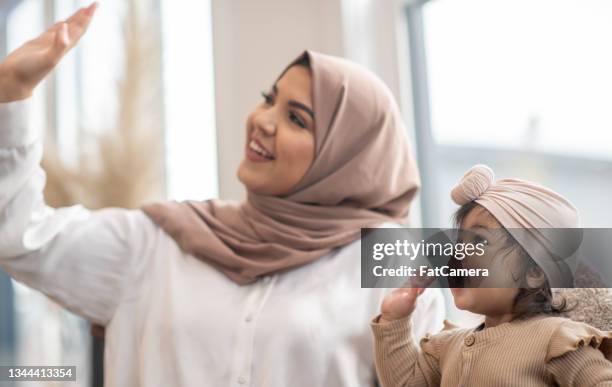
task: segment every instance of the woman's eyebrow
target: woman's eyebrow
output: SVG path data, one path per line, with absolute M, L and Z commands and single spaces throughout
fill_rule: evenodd
M 311 108 L 300 102 L 293 100 L 289 100 L 288 102 L 289 106 L 291 106 L 300 109 L 304 111 L 311 116 L 311 117 L 314 121 L 314 113 Z M 276 84 L 274 84 L 272 88 L 273 92 L 277 95 L 278 93 L 278 89 Z
M 299 102 L 294 100 L 290 100 L 288 103 L 289 105 L 299 109 L 303 110 L 308 114 L 310 115 L 313 120 L 314 118 L 314 113 L 310 108 L 303 104 Z

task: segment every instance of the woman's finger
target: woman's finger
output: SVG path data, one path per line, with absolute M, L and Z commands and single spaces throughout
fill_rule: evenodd
M 97 9 L 97 3 L 92 3 L 89 7 L 81 9 L 74 14 L 66 20 L 67 25 L 68 23 L 69 30 L 68 30 L 71 42 L 74 44 L 81 38 L 86 31 L 89 26 L 96 9 Z
M 70 25 L 77 25 L 84 28 L 88 25 L 94 13 L 97 8 L 97 2 L 93 2 L 90 6 L 80 9 L 67 19 L 66 22 Z

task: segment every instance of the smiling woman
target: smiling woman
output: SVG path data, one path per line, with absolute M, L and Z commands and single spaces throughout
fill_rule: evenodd
M 25 111 L 35 82 L 23 83 L 19 79 L 41 79 L 78 40 L 88 26 L 96 7 L 82 10 L 59 26 L 15 51 L 0 66 L 0 81 L 6 103 L 0 104 L 0 199 L 0 246 L 0 267 L 27 286 L 38 289 L 68 309 L 90 321 L 106 327 L 105 382 L 107 386 L 247 385 L 262 386 L 365 386 L 374 384 L 373 347 L 365 316 L 375 313 L 386 289 L 360 289 L 359 240 L 361 228 L 395 226 L 405 219 L 419 187 L 419 177 L 400 111 L 387 87 L 369 70 L 346 60 L 306 50 L 284 70 L 246 122 L 247 147 L 238 174 L 248 191 L 248 198 L 240 203 L 216 200 L 152 203 L 137 210 L 111 209 L 92 211 L 79 206 L 54 209 L 47 206 L 41 193 L 45 175 L 38 164 L 42 147 L 39 134 L 28 128 Z M 418 337 L 441 326 L 443 310 L 440 292 L 432 291 L 421 297 L 416 309 L 415 329 Z M 14 78 L 16 71 L 28 77 Z
M 315 118 L 312 109 L 312 93 L 310 68 L 307 60 L 303 60 L 289 68 L 273 86 L 271 93 L 263 93 L 264 101 L 249 116 L 247 121 L 245 157 L 238 170 L 238 177 L 248 190 L 257 194 L 280 196 L 287 194 L 304 175 L 314 160 L 315 152 L 315 141 L 314 134 Z

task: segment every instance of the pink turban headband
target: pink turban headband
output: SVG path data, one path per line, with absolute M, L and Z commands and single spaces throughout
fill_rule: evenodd
M 552 190 L 532 182 L 516 179 L 503 179 L 495 182 L 492 169 L 484 165 L 477 165 L 468 170 L 451 193 L 451 197 L 459 206 L 473 201 L 487 209 L 527 252 L 546 274 L 552 287 L 572 287 L 570 268 L 572 255 L 579 247 L 581 240 L 580 223 L 578 211 L 568 200 Z

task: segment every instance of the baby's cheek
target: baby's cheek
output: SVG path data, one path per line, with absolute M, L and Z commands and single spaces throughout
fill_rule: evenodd
M 461 302 L 462 308 L 471 312 L 480 314 L 485 311 L 492 298 L 491 289 L 475 288 L 466 288 L 462 296 Z
M 470 297 L 469 292 L 470 294 L 471 289 L 465 288 L 463 289 L 462 289 L 460 293 L 454 295 L 454 301 L 457 308 L 462 309 L 466 309 L 471 308 L 470 302 L 469 301 Z

